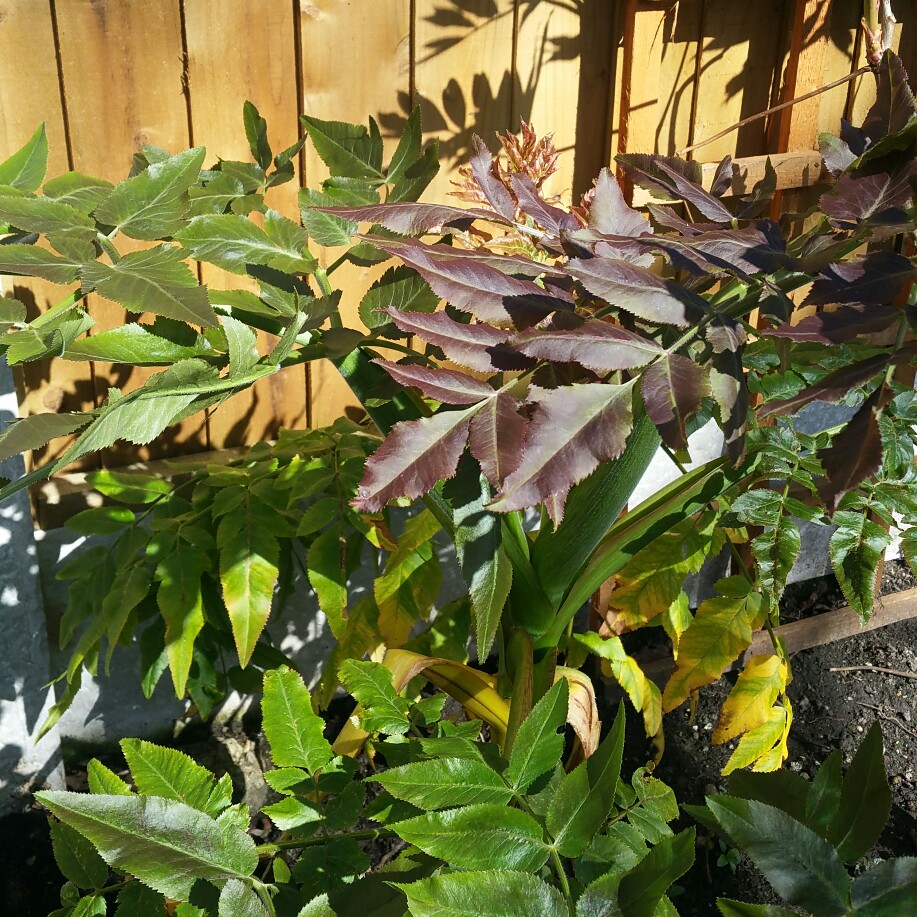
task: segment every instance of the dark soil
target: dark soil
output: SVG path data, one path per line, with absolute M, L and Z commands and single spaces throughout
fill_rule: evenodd
M 792 661 L 793 679 L 789 692 L 794 710 L 788 767 L 810 780 L 831 751 L 840 747 L 847 764 L 874 719 L 880 718 L 885 741 L 886 766 L 893 792 L 892 818 L 870 857 L 917 856 L 917 619 L 883 627 L 859 636 L 798 653 Z M 693 721 L 686 708 L 669 715 L 665 722 L 666 750 L 656 775 L 673 787 L 680 803 L 703 803 L 704 794 L 727 789 L 721 771 L 735 744 L 713 748 L 709 741 L 721 706 L 731 687 L 728 677 L 700 692 L 700 701 Z M 705 832 L 700 828 L 696 862 L 692 871 L 679 882 L 684 891 L 673 901 L 683 917 L 717 916 L 716 895 L 757 903 L 781 903 L 768 884 L 744 856 L 733 866 L 716 864 L 723 851 L 715 841 L 712 850 L 705 845 Z M 833 577 L 792 586 L 783 600 L 782 621 L 791 620 L 845 604 Z M 888 563 L 882 585 L 882 595 L 913 588 L 917 583 L 904 562 Z M 913 679 L 873 671 L 831 672 L 832 667 L 876 666 L 914 673 Z M 694 823 L 685 817 L 684 826 Z
M 795 713 L 788 766 L 810 780 L 830 751 L 840 747 L 848 763 L 874 718 L 880 717 L 885 738 L 886 765 L 894 796 L 891 820 L 871 855 L 880 856 L 917 856 L 917 620 L 892 625 L 796 655 L 793 660 L 794 679 L 790 691 Z M 673 787 L 681 803 L 703 803 L 704 794 L 727 789 L 721 771 L 734 745 L 712 748 L 709 737 L 731 685 L 728 677 L 702 691 L 694 719 L 686 709 L 674 712 L 665 721 L 666 751 L 655 774 Z M 35 810 L 0 820 L 0 914 L 43 917 L 58 907 L 61 879 L 52 860 L 45 815 Z M 758 903 L 780 903 L 765 880 L 743 856 L 732 865 L 716 863 L 725 852 L 699 828 L 696 865 L 679 883 L 680 891 L 673 899 L 682 917 L 718 916 L 714 898 L 721 896 Z M 263 736 L 250 734 L 187 737 L 182 749 L 219 773 L 230 771 L 239 795 L 258 806 L 264 802 L 257 790 L 260 766 L 266 764 Z M 794 620 L 845 604 L 832 577 L 791 586 L 783 602 L 782 621 Z M 904 563 L 888 563 L 883 582 L 883 595 L 916 587 L 917 583 Z M 635 717 L 628 742 L 630 768 L 646 763 L 647 745 Z M 872 671 L 832 672 L 832 668 L 868 665 L 914 673 L 914 679 Z M 74 762 L 67 779 L 69 789 L 85 790 L 85 762 Z M 376 862 L 396 853 L 390 841 L 366 852 Z M 270 824 L 253 823 L 253 831 L 267 841 Z M 119 772 L 125 763 L 113 756 L 104 762 Z M 350 711 L 342 709 L 333 712 L 339 724 Z M 684 816 L 676 828 L 688 827 L 694 821 Z

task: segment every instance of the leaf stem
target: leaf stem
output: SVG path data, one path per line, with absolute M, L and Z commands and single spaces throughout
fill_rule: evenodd
M 327 836 L 320 836 L 308 838 L 300 838 L 263 845 L 258 848 L 258 856 L 262 859 L 273 855 L 277 852 L 284 849 L 298 849 L 321 845 L 328 840 L 349 839 L 358 841 L 397 837 L 397 833 L 393 829 L 385 828 L 348 832 Z
M 45 312 L 40 315 L 30 323 L 32 327 L 41 327 L 68 310 L 74 306 L 88 295 L 88 292 L 79 287 L 64 299 Z

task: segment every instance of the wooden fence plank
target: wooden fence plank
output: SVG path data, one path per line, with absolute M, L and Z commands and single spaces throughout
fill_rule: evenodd
M 428 135 L 439 137 L 442 168 L 426 195 L 431 200 L 442 200 L 451 187 L 457 168 L 468 161 L 472 148 L 472 135 L 477 134 L 493 149 L 495 133 L 519 127 L 512 123 L 514 93 L 526 90 L 514 86 L 513 64 L 514 32 L 514 0 L 493 0 L 485 4 L 460 3 L 456 0 L 416 0 L 414 81 L 417 101 L 421 106 Z
M 693 116 L 696 105 L 696 90 L 703 19 L 703 5 L 699 3 L 686 4 L 679 3 L 667 10 L 663 26 L 663 39 L 660 82 L 660 106 L 656 142 L 654 152 L 670 155 L 691 144 Z
M 825 54 L 825 67 L 822 77 L 822 85 L 831 83 L 860 66 L 860 61 L 855 59 L 860 19 L 862 15 L 862 0 L 833 0 L 830 7 L 829 30 L 830 38 Z M 846 114 L 850 83 L 845 83 L 820 96 L 817 123 L 817 132 L 839 135 L 841 120 Z
M 288 0 L 264 0 L 256 6 L 243 0 L 184 0 L 184 20 L 187 51 L 192 143 L 206 146 L 208 164 L 218 158 L 249 161 L 251 156 L 242 121 L 243 102 L 250 99 L 267 121 L 271 144 L 275 153 L 292 145 L 299 134 L 293 9 Z M 209 439 L 211 447 L 218 449 L 275 437 L 279 427 L 305 427 L 307 416 L 307 383 L 305 367 L 299 366 L 259 381 L 248 390 L 236 395 L 209 415 Z M 297 180 L 269 190 L 266 203 L 290 218 L 298 220 Z M 214 289 L 258 289 L 253 281 L 208 265 L 201 265 L 203 281 Z M 263 354 L 277 341 L 273 336 L 260 333 L 259 350 Z
M 613 36 L 617 17 L 614 3 L 551 4 L 538 0 L 520 0 L 518 5 L 516 43 L 516 82 L 510 128 L 518 131 L 520 117 L 532 124 L 539 136 L 551 132 L 559 152 L 558 169 L 547 187 L 548 192 L 558 194 L 566 201 L 576 200 L 589 188 L 600 170 L 608 161 L 606 131 L 596 131 L 595 125 L 606 123 L 610 101 L 613 57 Z
M 3 67 L 3 77 L 0 81 L 0 161 L 4 160 L 27 142 L 41 122 L 45 123 L 49 146 L 48 176 L 53 177 L 70 169 L 67 147 L 66 124 L 61 102 L 60 76 L 56 64 L 56 50 L 50 7 L 47 2 L 23 2 L 19 0 L 1 0 L 0 5 L 0 61 Z M 17 386 L 20 390 L 20 411 L 23 416 L 48 411 L 79 411 L 95 406 L 95 391 L 86 365 L 59 362 L 50 366 L 43 363 L 26 363 L 14 369 Z M 30 318 L 67 296 L 68 288 L 43 281 L 20 277 L 7 277 L 2 280 L 4 294 L 13 296 L 28 306 Z M 40 463 L 60 455 L 73 439 L 67 437 L 36 453 L 34 457 Z M 91 459 L 81 467 L 94 467 Z
M 752 6 L 732 0 L 705 0 L 704 32 L 697 90 L 698 102 L 695 121 L 694 142 L 700 141 L 770 106 L 772 77 L 778 64 L 785 0 L 759 0 Z M 758 154 L 766 149 L 766 121 L 761 119 L 706 146 L 698 155 L 707 160 L 721 159 L 725 155 L 744 156 Z
M 71 0 L 56 5 L 62 65 L 74 168 L 117 182 L 129 173 L 132 154 L 147 143 L 175 152 L 189 146 L 187 110 L 183 93 L 183 55 L 179 1 L 167 0 L 153 4 L 140 0 Z M 207 445 L 204 415 L 198 415 L 178 425 L 148 447 L 115 447 L 103 456 L 104 463 L 118 464 L 141 457 L 157 457 L 178 452 L 199 451 Z M 95 363 L 97 396 L 104 397 L 109 385 L 131 389 L 142 383 L 153 371 L 137 369 L 131 372 Z M 94 296 L 89 309 L 100 331 L 121 323 L 127 315 L 121 306 Z M 127 240 L 118 240 L 122 251 L 132 248 Z
M 324 119 L 366 123 L 368 115 L 374 114 L 390 134 L 400 130 L 400 124 L 411 108 L 410 5 L 402 0 L 379 0 L 371 5 L 354 0 L 315 0 L 301 11 L 301 62 L 303 106 L 305 113 Z M 326 362 L 312 365 L 310 423 L 316 427 L 330 424 L 344 409 L 357 405 L 354 397 L 335 368 Z M 332 286 L 343 289 L 342 309 L 345 325 L 359 327 L 357 307 L 364 291 L 378 274 L 378 270 L 345 265 L 331 276 Z M 317 187 L 328 172 L 308 144 L 306 159 L 305 180 L 312 187 Z M 369 79 L 355 79 L 350 76 L 364 67 L 373 74 Z M 386 154 L 390 155 L 396 141 L 390 136 L 386 141 Z M 333 251 L 322 254 L 326 265 L 339 254 Z

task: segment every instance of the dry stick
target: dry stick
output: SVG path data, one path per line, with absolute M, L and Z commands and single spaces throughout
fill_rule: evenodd
M 907 672 L 899 670 L 877 666 L 867 665 L 862 665 L 858 666 L 833 667 L 828 670 L 831 672 L 847 672 L 868 671 L 882 673 L 909 679 L 917 680 L 917 673 Z
M 917 739 L 917 734 L 907 726 L 896 716 L 891 716 L 885 713 L 877 706 L 857 701 L 857 705 L 874 711 L 879 718 L 893 723 L 905 732 Z
M 812 91 L 746 118 L 710 137 L 677 151 L 678 155 L 683 155 L 713 142 L 755 121 L 790 107 L 800 102 L 807 100 L 852 80 L 872 71 L 869 66 L 864 66 L 855 71 L 828 84 Z

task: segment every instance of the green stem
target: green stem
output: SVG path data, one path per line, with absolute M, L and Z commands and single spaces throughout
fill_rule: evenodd
M 328 840 L 349 839 L 358 841 L 397 837 L 397 833 L 393 829 L 382 828 L 367 830 L 341 833 L 326 837 L 322 836 L 296 839 L 263 845 L 258 848 L 258 855 L 261 859 L 272 856 L 277 852 L 284 849 L 298 849 L 321 845 Z
M 88 295 L 87 291 L 77 288 L 71 294 L 48 310 L 37 317 L 31 324 L 32 327 L 41 327 L 60 315 L 67 311 L 78 303 Z
M 568 879 L 561 859 L 557 851 L 552 847 L 551 849 L 552 863 L 560 884 L 562 893 L 566 901 L 570 914 L 574 914 L 574 904 Z

